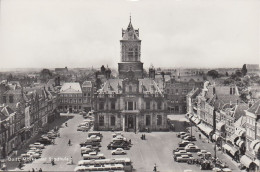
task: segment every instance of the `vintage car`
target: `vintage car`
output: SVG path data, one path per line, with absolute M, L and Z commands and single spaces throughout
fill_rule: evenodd
M 123 155 L 127 153 L 123 150 L 125 149 L 120 148 L 116 148 L 118 149 L 111 151 L 112 155 Z

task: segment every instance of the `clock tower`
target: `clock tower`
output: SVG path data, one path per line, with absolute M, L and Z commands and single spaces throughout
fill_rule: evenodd
M 137 30 L 134 29 L 131 22 L 131 15 L 130 17 L 130 21 L 128 26 L 126 30 L 122 30 L 122 39 L 120 40 L 121 52 L 120 50 L 121 62 L 119 63 L 118 64 L 119 78 L 126 78 L 127 72 L 130 70 L 134 72 L 135 78 L 140 79 L 138 78 L 143 78 L 143 64 L 140 60 L 141 54 L 141 41 L 139 38 L 139 29 Z

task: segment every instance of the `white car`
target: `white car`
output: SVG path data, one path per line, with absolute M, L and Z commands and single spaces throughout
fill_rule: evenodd
M 99 153 L 95 152 L 91 152 L 88 154 L 83 154 L 83 158 L 84 160 L 95 159 L 105 159 L 105 158 L 104 154 Z
M 41 157 L 41 155 L 40 154 L 33 151 L 29 151 L 28 150 L 27 155 L 33 156 L 32 157 L 37 159 Z
M 32 147 L 43 149 L 44 147 L 44 145 L 38 142 L 37 142 L 33 144 L 31 144 L 29 145 L 30 149 Z
M 125 154 L 127 153 L 123 150 L 125 149 L 120 148 L 116 148 L 118 149 L 111 151 L 112 155 L 120 155 Z
M 192 161 L 194 158 L 190 156 L 186 155 L 182 155 L 176 158 L 177 163 L 178 162 L 185 162 Z
M 94 142 L 100 142 L 101 140 L 101 138 L 99 136 L 95 135 L 92 135 L 86 139 Z
M 198 156 L 202 156 L 204 154 L 208 152 L 205 150 L 200 150 L 202 151 L 198 152 L 197 153 Z
M 35 147 L 30 147 L 30 151 L 33 151 L 40 154 L 41 152 L 42 154 L 42 150 Z
M 199 146 L 191 145 L 187 145 L 186 147 L 185 145 L 185 150 L 191 152 L 198 152 L 201 150 L 197 147 Z
M 114 141 L 121 141 L 122 140 L 127 141 L 127 139 L 121 135 L 117 135 L 116 137 L 111 140 Z
M 121 136 L 123 137 L 123 134 L 120 132 L 116 132 L 112 134 L 113 138 L 114 138 L 120 135 Z

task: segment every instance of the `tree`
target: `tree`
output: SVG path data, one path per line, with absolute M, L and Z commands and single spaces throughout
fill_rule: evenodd
M 209 71 L 208 71 L 207 75 L 212 77 L 214 79 L 218 77 L 219 77 L 219 73 L 215 70 L 211 70 Z
M 104 74 L 105 74 L 106 69 L 103 64 L 101 67 L 101 73 Z
M 240 70 L 236 70 L 235 74 L 236 74 L 237 77 L 242 77 L 243 75 L 243 74 Z
M 228 72 L 226 72 L 226 76 L 229 76 Z
M 247 73 L 247 71 L 246 64 L 244 64 L 241 70 L 241 71 L 244 77 Z

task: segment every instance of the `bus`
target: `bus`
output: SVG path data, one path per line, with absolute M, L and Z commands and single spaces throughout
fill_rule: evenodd
M 103 165 L 98 165 L 82 166 L 78 166 L 73 170 L 76 172 L 86 172 L 90 171 L 92 172 L 92 171 L 96 172 L 103 171 L 108 171 L 113 170 L 113 172 L 124 171 L 124 166 L 121 164 L 107 164 Z
M 82 166 L 99 165 L 106 165 L 119 164 L 123 165 L 125 171 L 128 172 L 132 172 L 133 167 L 130 158 L 118 158 L 114 159 L 106 159 L 90 160 L 81 160 L 78 162 L 78 166 Z

